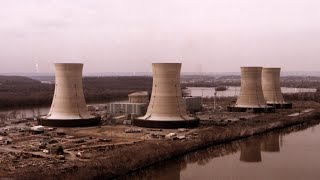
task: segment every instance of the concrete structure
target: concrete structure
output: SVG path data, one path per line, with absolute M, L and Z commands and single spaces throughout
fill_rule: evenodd
M 128 95 L 129 99 L 129 103 L 148 103 L 149 101 L 149 93 L 146 91 L 139 91 L 141 92 L 136 92 Z
M 127 114 L 131 114 L 133 113 L 137 115 L 138 116 L 142 116 L 146 113 L 147 107 L 148 105 L 145 103 L 109 103 L 111 104 L 107 104 L 107 105 L 105 108 L 106 111 L 111 114 L 120 114 L 122 113 Z
M 292 103 L 289 103 L 285 102 L 285 101 L 282 94 L 280 84 L 280 74 L 281 68 L 263 68 L 262 71 L 262 86 L 264 97 L 268 105 L 273 106 L 274 106 L 277 108 L 292 108 Z
M 229 112 L 230 111 L 237 111 L 244 112 L 250 110 L 254 112 L 274 112 L 274 108 L 268 106 L 264 98 L 261 81 L 262 80 L 261 75 L 262 77 L 262 67 L 241 67 L 241 84 L 240 95 L 237 100 L 236 104 L 233 106 L 228 107 Z
M 183 97 L 183 103 L 185 104 L 186 108 L 187 111 L 191 113 L 198 112 L 202 110 L 202 97 L 198 96 L 193 96 L 195 97 Z
M 146 115 L 143 117 L 138 118 L 133 122 L 138 126 L 148 127 L 155 128 L 171 128 L 188 127 L 197 126 L 199 123 L 199 119 L 192 117 L 188 116 L 185 104 L 183 103 L 180 83 L 180 79 L 181 63 L 152 63 L 153 71 L 153 85 L 151 98 Z
M 55 90 L 51 108 L 48 115 L 39 119 L 39 124 L 46 126 L 59 126 L 63 127 L 78 126 L 88 126 L 97 124 L 100 122 L 100 118 L 95 117 L 89 114 L 86 104 L 83 92 L 82 79 L 82 74 L 83 64 L 69 63 L 55 63 Z

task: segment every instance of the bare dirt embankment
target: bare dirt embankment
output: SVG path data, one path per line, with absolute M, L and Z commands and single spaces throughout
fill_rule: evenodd
M 199 149 L 255 135 L 281 128 L 302 124 L 318 124 L 320 121 L 320 104 L 313 102 L 295 102 L 295 108 L 291 110 L 280 110 L 272 114 L 262 114 L 254 115 L 247 113 L 241 113 L 235 114 L 233 113 L 221 112 L 210 120 L 206 118 L 206 113 L 203 114 L 200 127 L 194 129 L 190 129 L 182 134 L 187 138 L 180 140 L 170 140 L 163 138 L 146 138 L 151 134 L 155 134 L 153 130 L 150 134 L 150 129 L 143 129 L 144 133 L 140 139 L 143 141 L 137 141 L 133 143 L 110 147 L 98 147 L 90 152 L 99 155 L 87 161 L 80 161 L 78 160 L 62 162 L 54 166 L 46 167 L 29 166 L 18 170 L 14 173 L 15 178 L 26 179 L 91 179 L 104 179 L 120 177 L 128 173 L 142 168 L 147 167 L 159 162 L 180 156 Z M 156 135 L 167 134 L 171 132 L 179 133 L 177 130 L 162 130 Z M 225 119 L 228 115 L 239 117 L 243 117 L 238 120 L 232 121 L 233 117 Z M 138 138 L 137 134 L 134 138 Z M 36 178 L 33 174 L 37 174 Z

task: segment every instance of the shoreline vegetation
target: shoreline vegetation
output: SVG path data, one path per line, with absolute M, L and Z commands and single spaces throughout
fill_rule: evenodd
M 37 107 L 50 106 L 51 104 L 54 91 L 54 84 L 41 83 L 40 81 L 26 77 L 14 76 L 0 76 L 0 108 L 14 108 Z M 84 94 L 87 103 L 106 102 L 120 100 L 127 98 L 130 93 L 138 91 L 147 91 L 151 92 L 152 88 L 152 77 L 148 76 L 111 76 L 109 77 L 84 77 L 83 80 Z M 317 93 L 308 93 L 286 94 L 287 100 L 313 100 L 319 102 L 320 100 L 320 88 L 318 87 L 320 83 L 320 77 L 290 77 L 282 77 L 281 85 L 285 87 L 310 88 L 315 88 L 319 89 Z M 215 88 L 223 87 L 227 88 L 229 86 L 240 86 L 240 76 L 224 76 L 220 77 L 204 76 L 192 76 L 182 76 L 181 79 L 183 88 L 188 87 L 217 87 Z M 49 80 L 47 76 L 45 80 Z

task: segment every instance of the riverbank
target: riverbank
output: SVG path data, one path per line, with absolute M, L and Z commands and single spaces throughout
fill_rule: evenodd
M 81 137 L 85 136 L 89 133 L 91 137 L 106 137 L 111 138 L 113 142 L 107 145 L 93 146 L 96 148 L 85 146 L 80 146 L 71 148 L 65 147 L 68 151 L 83 152 L 90 152 L 92 158 L 84 160 L 74 158 L 73 160 L 59 161 L 51 166 L 29 166 L 17 169 L 14 173 L 14 177 L 19 179 L 41 179 L 51 177 L 54 179 L 69 179 L 120 178 L 126 174 L 154 164 L 204 148 L 215 145 L 240 139 L 278 129 L 303 124 L 316 124 L 320 122 L 320 107 L 318 103 L 312 102 L 294 102 L 295 108 L 291 110 L 280 110 L 272 114 L 261 114 L 255 115 L 247 113 L 231 113 L 232 117 L 241 117 L 237 120 L 231 117 L 220 121 L 222 116 L 230 115 L 230 113 L 219 112 L 211 121 L 207 116 L 205 112 L 201 117 L 201 123 L 200 127 L 194 129 L 190 129 L 186 132 L 181 132 L 177 130 L 164 130 L 160 131 L 153 129 L 147 129 L 141 128 L 143 133 L 133 134 L 122 134 L 123 130 L 127 128 L 122 125 L 117 127 L 110 127 L 106 125 L 96 128 L 81 129 Z M 184 136 L 185 138 L 173 140 L 163 138 L 163 136 L 170 133 L 175 133 L 179 136 Z M 123 143 L 124 138 L 127 142 Z M 37 177 L 33 176 L 37 173 Z

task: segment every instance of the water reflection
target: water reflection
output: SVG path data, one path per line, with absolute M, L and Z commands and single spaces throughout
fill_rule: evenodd
M 119 178 L 119 180 L 123 180 L 127 179 L 138 180 L 144 179 L 147 180 L 151 179 L 156 180 L 180 180 L 180 171 L 186 167 L 186 162 L 185 164 L 182 158 L 178 158 L 176 159 L 163 163 L 157 165 L 149 168 L 148 169 L 147 171 L 139 171 L 125 177 Z
M 276 131 L 272 132 L 258 136 L 250 137 L 245 140 L 240 142 L 240 147 L 241 151 L 240 156 L 240 161 L 245 162 L 262 162 L 262 157 L 261 153 L 262 151 L 267 152 L 280 152 L 280 132 Z
M 280 133 L 278 132 L 273 132 L 275 133 L 270 133 L 266 134 L 263 138 L 263 141 L 261 143 L 261 147 L 262 151 L 269 152 L 280 152 Z
M 234 179 L 269 179 L 268 177 L 275 179 L 291 179 L 297 176 L 296 172 L 302 173 L 298 176 L 304 176 L 315 180 L 320 174 L 316 169 L 318 161 L 314 161 L 311 165 L 305 156 L 305 150 L 311 151 L 303 146 L 311 146 L 306 144 L 300 144 L 308 142 L 314 147 L 319 147 L 314 144 L 318 137 L 311 133 L 314 132 L 320 134 L 320 125 L 315 127 L 297 126 L 285 129 L 280 131 L 276 131 L 225 144 L 223 144 L 194 152 L 177 159 L 163 163 L 154 167 L 143 170 L 125 177 L 124 179 L 212 179 L 218 178 L 227 179 L 237 177 Z M 318 150 L 316 149 L 312 151 L 314 155 Z M 308 137 L 313 136 L 312 142 Z M 298 170 L 293 172 L 292 169 Z
M 240 147 L 241 151 L 240 156 L 240 161 L 245 162 L 260 162 L 262 161 L 261 154 L 261 138 L 259 137 L 251 137 L 244 141 L 241 141 L 240 143 Z

